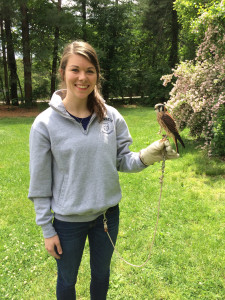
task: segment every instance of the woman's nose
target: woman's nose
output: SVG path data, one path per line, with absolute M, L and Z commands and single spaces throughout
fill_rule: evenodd
M 86 73 L 84 71 L 80 71 L 79 74 L 79 80 L 85 80 L 86 78 Z

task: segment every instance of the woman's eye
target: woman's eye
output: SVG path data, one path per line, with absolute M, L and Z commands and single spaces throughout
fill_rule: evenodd
M 77 69 L 72 69 L 72 71 L 76 73 L 80 71 Z
M 93 74 L 96 73 L 92 70 L 88 70 L 87 73 L 89 74 Z

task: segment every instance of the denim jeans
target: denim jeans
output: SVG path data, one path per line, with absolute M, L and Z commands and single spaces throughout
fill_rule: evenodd
M 87 236 L 89 241 L 90 255 L 91 279 L 90 290 L 91 300 L 105 300 L 109 286 L 110 264 L 113 251 L 113 247 L 104 229 L 103 222 L 103 214 L 95 220 L 90 222 L 66 222 L 55 219 L 53 223 L 60 240 L 63 252 L 60 259 L 56 260 L 57 262 L 58 275 L 56 293 L 58 300 L 72 300 L 76 299 L 75 283 L 76 285 L 78 271 L 82 257 L 82 256 Z M 119 207 L 117 206 L 108 210 L 106 214 L 109 233 L 114 243 L 116 243 L 119 223 Z

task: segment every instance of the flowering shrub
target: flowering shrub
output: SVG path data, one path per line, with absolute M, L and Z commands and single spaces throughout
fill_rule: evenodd
M 225 39 L 224 30 L 210 26 L 206 32 L 204 40 L 198 49 L 196 59 L 192 61 L 183 62 L 174 69 L 172 74 L 162 76 L 163 84 L 166 86 L 175 76 L 176 80 L 170 93 L 170 99 L 167 103 L 168 108 L 176 119 L 178 127 L 182 129 L 186 127 L 190 128 L 190 135 L 197 137 L 202 137 L 204 140 L 204 145 L 208 150 L 209 154 L 225 155 L 224 139 L 225 131 L 225 58 L 223 54 L 225 51 Z
M 214 124 L 213 129 L 213 138 L 211 141 L 211 150 L 212 154 L 218 155 L 220 156 L 224 156 L 225 150 L 225 106 L 223 106 L 223 108 L 218 111 L 216 121 Z

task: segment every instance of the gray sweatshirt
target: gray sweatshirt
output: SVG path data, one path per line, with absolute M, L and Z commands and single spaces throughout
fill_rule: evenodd
M 99 216 L 110 207 L 117 205 L 121 199 L 121 191 L 119 181 L 118 171 L 127 172 L 138 172 L 145 168 L 139 157 L 139 153 L 129 151 L 132 139 L 125 121 L 119 112 L 113 107 L 106 105 L 107 113 L 103 121 L 99 123 L 97 116 L 93 114 L 86 130 L 72 117 L 67 112 L 62 101 L 63 91 L 59 90 L 54 93 L 50 102 L 50 107 L 36 117 L 30 132 L 30 184 L 28 197 L 33 201 L 36 213 L 36 223 L 42 227 L 44 236 L 46 238 L 54 236 L 56 233 L 52 223 L 53 214 L 58 220 L 73 222 L 82 222 L 91 221 Z

